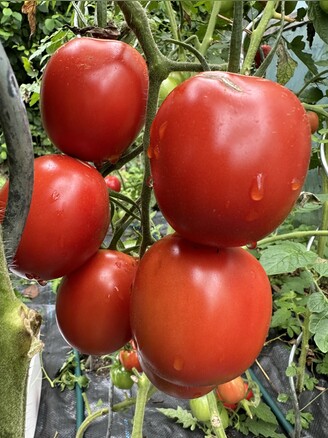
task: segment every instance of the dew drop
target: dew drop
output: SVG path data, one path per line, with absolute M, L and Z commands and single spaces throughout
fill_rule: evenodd
M 178 371 L 181 371 L 184 367 L 184 363 L 183 359 L 179 358 L 181 357 L 176 357 L 174 360 L 173 364 L 173 368 Z
M 250 192 L 251 199 L 255 201 L 259 201 L 263 199 L 264 193 L 264 178 L 262 173 L 260 173 L 253 179 Z
M 246 245 L 248 249 L 256 249 L 257 247 L 257 242 L 251 242 Z
M 153 187 L 153 178 L 151 177 L 149 177 L 147 181 L 147 186 L 151 188 Z
M 58 200 L 60 196 L 59 192 L 58 192 L 55 190 L 52 194 L 51 196 L 53 202 L 54 201 Z
M 45 286 L 49 283 L 45 280 L 40 279 L 36 281 L 39 282 L 37 283 L 41 286 Z
M 160 140 L 162 140 L 164 136 L 167 126 L 168 122 L 166 121 L 167 122 L 163 122 L 160 127 L 159 130 L 159 136 Z
M 291 187 L 292 191 L 295 191 L 299 189 L 301 185 L 301 184 L 300 180 L 297 178 L 293 178 L 291 182 Z

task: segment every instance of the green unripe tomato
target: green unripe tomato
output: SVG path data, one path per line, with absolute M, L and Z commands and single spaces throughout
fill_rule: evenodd
M 189 402 L 190 408 L 193 415 L 198 421 L 205 422 L 210 420 L 211 414 L 210 416 L 210 411 L 206 395 L 200 397 L 193 399 L 192 398 Z
M 321 8 L 324 12 L 328 14 L 328 0 L 320 0 L 319 4 Z
M 162 103 L 163 101 L 172 90 L 189 76 L 181 72 L 171 72 L 168 77 L 162 82 L 159 93 L 159 102 Z
M 201 422 L 205 422 L 210 421 L 211 415 L 209 405 L 207 399 L 207 395 L 202 396 L 188 401 L 189 403 L 192 414 L 197 420 Z M 229 425 L 229 415 L 227 411 L 220 401 L 217 406 L 221 421 L 225 430 Z
M 121 365 L 116 365 L 112 366 L 110 371 L 110 375 L 113 385 L 120 389 L 131 389 L 134 383 L 134 381 L 130 377 L 134 374 L 124 369 L 126 368 Z

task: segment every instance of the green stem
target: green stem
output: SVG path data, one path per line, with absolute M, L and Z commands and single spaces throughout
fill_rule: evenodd
M 143 438 L 143 424 L 144 418 L 145 408 L 148 398 L 149 391 L 151 387 L 151 383 L 145 374 L 143 373 L 138 380 L 138 389 L 136 403 L 136 407 L 134 416 L 133 427 L 132 431 L 131 438 Z
M 213 39 L 213 35 L 215 28 L 216 23 L 217 21 L 217 17 L 220 11 L 221 6 L 221 2 L 220 0 L 218 1 L 214 1 L 213 4 L 211 13 L 210 17 L 204 37 L 202 43 L 201 42 L 200 53 L 203 55 L 205 55 Z
M 244 61 L 241 70 L 241 74 L 249 75 L 251 70 L 254 59 L 257 51 L 259 47 L 264 33 L 270 20 L 274 14 L 275 8 L 277 1 L 268 1 L 263 11 L 262 17 L 257 27 L 253 31 L 250 40 L 250 44 Z
M 328 230 L 311 230 L 307 231 L 300 231 L 288 233 L 277 235 L 271 236 L 258 241 L 258 246 L 262 246 L 270 244 L 277 241 L 295 239 L 300 239 L 309 237 L 314 236 L 328 236 Z
M 198 50 L 189 44 L 188 44 L 185 42 L 180 41 L 171 39 L 167 39 L 166 41 L 171 42 L 173 42 L 178 45 L 185 48 L 193 54 L 195 55 L 195 56 L 199 61 L 204 71 L 208 71 L 211 69 L 210 68 L 206 60 L 199 50 Z
M 228 67 L 228 71 L 238 73 L 240 70 L 240 61 L 242 42 L 243 20 L 243 1 L 234 1 L 234 18 L 232 27 L 232 31 L 230 47 L 229 56 Z
M 306 81 L 302 87 L 296 94 L 296 96 L 300 97 L 300 96 L 310 84 L 317 81 L 322 76 L 328 73 L 328 69 L 326 69 L 320 72 L 316 75 L 312 77 L 307 81 Z
M 321 229 L 324 230 L 328 230 L 328 201 L 325 201 L 323 204 L 321 225 Z M 319 257 L 323 258 L 324 256 L 325 250 L 327 243 L 327 236 L 320 236 L 318 240 L 318 247 L 317 252 Z M 328 178 L 326 174 L 323 169 L 321 169 L 322 177 L 322 186 L 323 192 L 324 194 L 328 194 Z
M 211 425 L 216 437 L 221 438 L 227 438 L 222 422 L 220 418 L 220 415 L 218 411 L 216 398 L 214 393 L 212 390 L 211 392 L 207 394 L 207 399 L 211 416 L 211 420 L 210 418 Z
M 104 408 L 102 409 L 97 411 L 87 416 L 79 428 L 76 434 L 76 437 L 74 438 L 81 438 L 83 437 L 85 432 L 92 422 L 96 419 L 109 413 L 109 409 L 108 408 Z
M 97 0 L 96 3 L 96 10 L 97 26 L 101 28 L 105 28 L 107 25 L 107 0 Z
M 303 327 L 303 335 L 302 337 L 301 350 L 297 370 L 297 374 L 296 389 L 299 394 L 303 391 L 304 385 L 304 381 L 306 365 L 307 354 L 309 349 L 309 340 L 311 335 L 309 330 L 310 318 L 311 314 L 309 310 L 307 309 L 304 316 Z
M 302 104 L 305 110 L 312 111 L 314 111 L 319 114 L 325 117 L 326 118 L 328 118 L 328 112 L 323 109 L 326 106 L 324 105 L 312 104 L 308 104 L 303 102 Z
M 180 41 L 181 39 L 180 33 L 177 24 L 175 16 L 175 13 L 172 6 L 171 1 L 165 1 L 164 4 L 170 23 L 171 31 L 174 39 Z M 185 60 L 184 52 L 179 47 L 179 58 L 181 57 Z

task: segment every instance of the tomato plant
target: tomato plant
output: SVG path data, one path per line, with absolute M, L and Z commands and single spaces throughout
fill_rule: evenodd
M 108 354 L 118 350 L 131 339 L 131 334 L 129 313 L 130 307 L 130 289 L 136 272 L 137 262 L 133 257 L 116 251 L 106 250 L 99 250 L 94 256 L 83 265 L 72 273 L 62 279 L 57 293 L 56 308 L 57 325 L 66 341 L 82 353 L 97 355 Z
M 289 214 L 300 192 L 307 173 L 311 150 L 311 135 L 309 121 L 303 106 L 292 92 L 276 83 L 262 78 L 219 72 L 205 72 L 188 79 L 173 90 L 161 105 L 152 125 L 149 151 L 154 191 L 159 206 L 163 214 L 174 230 L 186 238 L 203 244 L 219 246 L 238 246 L 259 240 L 274 230 Z M 203 183 L 195 184 L 195 177 Z
M 233 404 L 237 403 L 242 400 L 246 397 L 247 387 L 246 389 L 245 383 L 241 376 L 239 376 L 232 380 L 217 386 L 216 391 L 218 398 L 222 401 L 229 404 Z
M 117 192 L 120 192 L 121 190 L 121 182 L 119 178 L 115 175 L 108 175 L 104 178 L 105 180 L 105 182 L 108 188 Z
M 320 0 L 319 3 L 320 6 L 322 10 L 326 13 L 328 13 L 328 0 Z
M 97 170 L 88 164 L 64 155 L 47 155 L 34 160 L 34 184 L 31 205 L 23 235 L 14 259 L 12 270 L 15 274 L 31 279 L 48 280 L 63 276 L 76 269 L 97 252 L 108 230 L 110 214 L 108 191 L 103 178 Z M 0 191 L 0 205 L 5 206 L 7 201 L 9 182 Z
M 84 37 L 71 40 L 56 51 L 50 59 L 43 74 L 40 99 L 42 121 L 45 129 L 51 141 L 63 152 L 86 161 L 101 162 L 105 160 L 116 161 L 125 149 L 133 142 L 143 125 L 146 107 L 148 87 L 148 72 L 146 64 L 142 56 L 136 49 L 121 41 L 97 39 Z
M 146 364 L 149 369 L 161 378 L 180 386 L 206 386 L 219 384 L 231 380 L 241 374 L 252 364 L 259 353 L 266 337 L 271 317 L 271 289 L 267 276 L 258 261 L 244 249 L 238 248 L 219 249 L 192 243 L 175 234 L 166 237 L 155 243 L 141 259 L 132 291 L 131 300 L 131 326 L 138 349 L 140 361 Z

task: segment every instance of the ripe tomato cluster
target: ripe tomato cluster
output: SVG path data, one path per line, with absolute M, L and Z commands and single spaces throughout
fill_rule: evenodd
M 41 90 L 41 116 L 46 133 L 61 153 L 36 158 L 34 164 L 34 182 L 31 205 L 26 224 L 11 270 L 20 276 L 36 280 L 41 284 L 48 280 L 63 276 L 57 293 L 56 312 L 58 325 L 66 341 L 83 353 L 99 355 L 114 352 L 126 344 L 132 337 L 129 318 L 130 290 L 138 263 L 136 259 L 128 255 L 115 251 L 99 249 L 107 233 L 110 221 L 109 189 L 120 191 L 120 181 L 114 174 L 104 179 L 97 169 L 102 161 L 116 161 L 134 140 L 144 123 L 148 90 L 148 71 L 146 63 L 139 52 L 124 42 L 84 38 L 75 38 L 63 45 L 50 59 L 43 74 Z M 0 190 L 1 221 L 4 216 L 8 195 L 8 183 Z
M 253 243 L 275 230 L 289 213 L 299 194 L 307 173 L 311 148 L 311 133 L 309 119 L 302 105 L 292 92 L 276 83 L 260 78 L 220 72 L 205 72 L 192 77 L 173 89 L 161 105 L 152 124 L 148 154 L 150 161 L 154 192 L 161 212 L 176 233 L 165 237 L 155 243 L 140 261 L 132 291 L 131 302 L 131 325 L 143 370 L 156 386 L 171 395 L 185 398 L 198 397 L 239 376 L 254 362 L 264 343 L 270 324 L 272 305 L 271 286 L 259 261 L 240 246 Z

